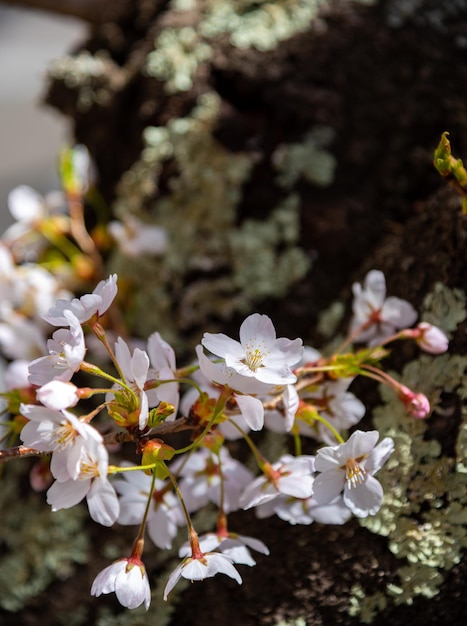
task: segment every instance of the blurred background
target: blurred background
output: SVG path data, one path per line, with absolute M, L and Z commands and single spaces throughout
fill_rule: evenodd
M 56 111 L 41 104 L 47 68 L 51 61 L 72 49 L 85 35 L 86 25 L 83 21 L 67 17 L 53 16 L 45 12 L 0 6 L 0 230 L 4 229 L 11 221 L 7 206 L 7 197 L 10 190 L 19 184 L 28 184 L 42 193 L 57 188 L 56 158 L 61 146 L 69 140 L 69 122 Z

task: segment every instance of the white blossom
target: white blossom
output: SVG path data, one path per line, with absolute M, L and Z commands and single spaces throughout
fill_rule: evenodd
M 73 383 L 54 380 L 46 384 L 36 391 L 36 397 L 42 404 L 48 408 L 57 410 L 58 411 L 75 406 L 79 400 L 79 390 Z
M 275 514 L 281 519 L 293 525 L 309 525 L 315 521 L 322 524 L 326 524 L 341 525 L 348 521 L 351 516 L 351 512 L 348 507 L 344 504 L 343 497 L 340 495 L 332 501 L 326 504 L 319 504 L 313 496 L 301 499 L 288 496 L 282 494 L 276 498 L 257 507 L 255 511 L 258 518 L 265 518 Z
M 203 346 L 215 355 L 224 359 L 226 367 L 230 368 L 243 377 L 252 378 L 264 383 L 275 385 L 284 385 L 296 382 L 296 377 L 291 368 L 297 364 L 302 357 L 303 349 L 301 339 L 290 340 L 285 338 L 277 338 L 274 326 L 270 318 L 256 313 L 247 317 L 240 327 L 240 342 L 236 341 L 221 333 L 217 334 L 205 333 L 202 340 Z
M 252 566 L 256 564 L 250 553 L 250 548 L 265 555 L 269 555 L 269 550 L 263 542 L 255 538 L 230 532 L 225 532 L 219 533 L 211 532 L 199 536 L 199 543 L 201 551 L 205 553 L 214 551 L 215 550 L 230 557 L 234 563 Z M 179 548 L 179 556 L 184 557 L 189 556 L 191 552 L 191 548 L 188 541 Z
M 364 404 L 352 393 L 347 390 L 353 379 L 351 378 L 342 378 L 335 381 L 327 381 L 310 390 L 306 390 L 301 396 L 339 432 L 346 430 L 357 424 L 364 416 L 366 409 Z M 334 445 L 336 440 L 331 430 L 324 423 L 316 421 L 311 426 L 299 418 L 298 423 L 300 434 L 310 435 L 330 445 Z
M 147 344 L 147 352 L 150 362 L 150 367 L 148 373 L 148 379 L 161 380 L 172 380 L 176 379 L 176 363 L 174 349 L 161 336 L 157 331 L 149 336 Z M 162 402 L 169 404 L 174 406 L 174 413 L 167 418 L 169 421 L 175 419 L 179 403 L 179 386 L 177 382 L 169 382 L 160 385 L 153 389 L 147 391 L 149 406 L 153 407 Z
M 52 507 L 53 511 L 70 508 L 79 503 L 82 499 L 86 498 L 90 515 L 93 520 L 105 526 L 112 526 L 118 518 L 119 510 L 119 504 L 116 492 L 107 477 L 108 461 L 108 453 L 103 444 L 92 440 L 88 440 L 82 444 L 78 476 L 75 480 L 70 478 L 62 481 L 56 480 L 47 492 L 47 501 Z
M 367 342 L 372 346 L 392 335 L 396 329 L 401 329 L 411 326 L 417 318 L 417 313 L 410 303 L 399 298 L 393 297 L 386 298 L 386 282 L 383 272 L 376 270 L 371 270 L 365 278 L 363 286 L 358 283 L 353 284 L 352 289 L 354 294 L 353 307 L 353 316 L 350 326 L 350 333 L 355 332 L 360 326 L 365 326 L 356 339 L 360 342 Z
M 282 494 L 299 498 L 306 498 L 311 497 L 313 481 L 312 474 L 314 470 L 314 457 L 304 455 L 297 457 L 289 455 L 283 455 L 277 462 L 270 466 L 269 471 L 258 477 L 249 484 L 241 495 L 239 503 L 243 509 L 248 509 L 270 501 Z
M 149 402 L 148 397 L 144 389 L 148 374 L 150 362 L 149 357 L 146 352 L 136 347 L 132 355 L 126 342 L 120 336 L 115 345 L 115 356 L 120 367 L 126 383 L 134 389 L 139 392 L 139 429 L 143 431 L 147 424 L 149 412 L 148 411 Z
M 140 560 L 134 557 L 129 559 L 122 559 L 115 562 L 100 572 L 93 582 L 91 589 L 91 595 L 98 597 L 102 594 L 106 594 L 115 592 L 117 598 L 121 605 L 132 610 L 144 603 L 146 610 L 150 607 L 151 593 L 147 574 L 144 565 Z
M 190 455 L 188 459 L 184 458 L 171 465 L 171 470 L 176 473 L 180 467 L 181 479 L 179 485 L 187 508 L 190 512 L 198 510 L 211 502 L 220 507 L 221 501 L 221 471 L 223 483 L 223 508 L 226 513 L 237 510 L 239 506 L 239 499 L 241 494 L 252 479 L 252 473 L 241 463 L 231 457 L 227 449 L 223 447 L 220 451 L 220 463 L 216 455 L 203 448 Z
M 86 294 L 80 297 L 69 300 L 59 299 L 56 302 L 43 317 L 46 321 L 55 326 L 67 326 L 70 322 L 64 314 L 65 311 L 71 311 L 81 324 L 87 322 L 95 315 L 99 317 L 105 313 L 112 303 L 117 293 L 117 274 L 112 274 L 108 279 L 100 281 L 91 294 Z
M 135 217 L 130 215 L 125 215 L 122 221 L 111 221 L 108 225 L 108 230 L 117 243 L 120 251 L 126 256 L 133 258 L 139 257 L 143 255 L 149 255 L 156 256 L 164 254 L 167 251 L 168 241 L 167 231 L 160 227 L 144 223 Z
M 77 370 L 78 371 L 84 359 L 86 352 L 84 337 L 81 325 L 76 317 L 71 311 L 66 310 L 62 313 L 68 322 L 69 328 L 62 328 L 57 330 L 53 333 L 52 338 L 47 341 L 47 347 L 49 355 L 37 358 L 29 364 L 29 383 L 41 386 L 53 380 L 57 380 L 65 382 L 69 381 Z
M 448 348 L 449 340 L 442 330 L 433 325 L 426 322 L 420 322 L 414 330 L 420 333 L 416 340 L 420 348 L 426 352 L 433 354 L 440 354 L 446 352 Z
M 321 472 L 315 479 L 313 487 L 313 496 L 319 504 L 326 504 L 332 502 L 342 491 L 345 505 L 358 517 L 366 517 L 370 514 L 374 515 L 380 508 L 383 500 L 383 490 L 381 485 L 373 476 L 383 465 L 392 453 L 394 449 L 393 439 L 386 438 L 376 445 L 379 435 L 377 431 L 364 432 L 357 429 L 346 442 L 338 445 L 321 448 L 316 456 L 315 467 L 317 471 Z
M 177 498 L 171 490 L 166 488 L 167 482 L 156 479 L 155 486 L 147 519 L 147 529 L 149 537 L 160 549 L 169 549 L 180 525 L 184 524 L 185 520 Z M 114 481 L 115 488 L 120 497 L 120 511 L 118 522 L 124 525 L 135 525 L 141 523 L 149 496 L 152 478 L 141 471 L 135 471 L 123 472 L 121 479 Z
M 20 314 L 10 310 L 7 315 L 4 308 L 3 313 L 4 322 L 0 322 L 0 347 L 3 354 L 10 359 L 32 360 L 45 352 L 46 344 L 42 330 L 37 323 Z
M 80 470 L 82 449 L 90 440 L 100 444 L 103 436 L 91 425 L 81 421 L 70 412 L 65 410 L 61 411 L 37 405 L 22 404 L 19 411 L 29 420 L 22 429 L 20 437 L 24 445 L 42 452 L 53 452 L 51 462 L 51 471 L 55 478 L 62 480 L 78 477 Z
M 164 591 L 164 600 L 167 600 L 168 595 L 181 577 L 185 578 L 192 581 L 197 581 L 212 577 L 218 573 L 222 573 L 234 579 L 239 584 L 243 583 L 241 577 L 233 565 L 230 557 L 224 554 L 214 552 L 212 553 L 203 553 L 199 556 L 195 557 L 186 557 L 176 568 L 170 576 Z

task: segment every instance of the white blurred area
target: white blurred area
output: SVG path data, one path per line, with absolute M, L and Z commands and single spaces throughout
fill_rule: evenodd
M 53 15 L 43 12 L 12 8 L 0 4 L 0 233 L 12 220 L 7 207 L 7 197 L 10 190 L 20 184 L 28 184 L 42 193 L 58 188 L 58 180 L 56 172 L 56 158 L 61 147 L 71 141 L 69 122 L 57 112 L 40 103 L 45 87 L 45 73 L 50 62 L 68 52 L 86 36 L 87 26 L 83 21 Z

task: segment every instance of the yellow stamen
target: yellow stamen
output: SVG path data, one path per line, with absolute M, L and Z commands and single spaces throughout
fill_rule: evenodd
M 354 459 L 349 459 L 345 465 L 346 473 L 346 480 L 349 488 L 356 487 L 360 484 L 362 484 L 365 482 L 367 473 L 363 467 Z

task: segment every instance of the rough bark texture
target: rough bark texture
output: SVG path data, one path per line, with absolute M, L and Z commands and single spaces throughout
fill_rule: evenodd
M 221 113 L 215 128 L 215 137 L 228 152 L 256 155 L 251 177 L 243 186 L 237 214 L 239 222 L 248 218 L 267 220 L 272 206 L 289 193 L 276 182 L 273 155 L 280 144 L 300 143 L 311 128 L 324 125 L 335 131 L 327 147 L 338 163 L 332 183 L 325 188 L 299 177 L 292 188 L 300 197 L 301 246 L 314 261 L 306 278 L 290 289 L 293 296 L 260 301 L 257 308 L 274 316 L 280 334 L 294 334 L 317 346 L 321 338 L 316 329 L 318 314 L 336 298 L 348 296 L 350 283 L 375 266 L 386 273 L 389 293 L 407 299 L 418 308 L 437 282 L 463 290 L 467 284 L 466 218 L 460 213 L 458 197 L 445 187 L 432 165 L 432 154 L 442 132 L 449 130 L 456 155 L 467 155 L 467 66 L 466 61 L 467 3 L 381 1 L 373 6 L 343 2 L 330 3 L 304 32 L 298 32 L 268 51 L 233 46 L 226 33 L 210 39 L 211 59 L 199 65 L 190 89 L 168 95 L 162 83 L 141 71 L 156 36 L 166 29 L 199 25 L 201 2 L 189 11 L 172 11 L 168 2 L 132 2 L 124 19 L 95 27 L 83 48 L 93 54 L 104 49 L 109 56 L 108 74 L 103 80 L 111 96 L 105 106 L 78 107 L 77 90 L 58 78 L 50 83 L 47 101 L 72 119 L 77 140 L 87 145 L 97 164 L 100 190 L 110 204 L 118 194 L 117 183 L 142 152 L 142 131 L 149 126 L 162 126 L 189 113 L 200 94 L 215 91 L 221 98 Z M 234 526 L 262 538 L 272 551 L 270 557 L 259 557 L 256 569 L 241 572 L 245 582 L 240 588 L 223 576 L 185 590 L 170 623 L 178 626 L 217 623 L 227 626 L 269 626 L 302 618 L 308 626 L 362 623 L 347 613 L 352 586 L 360 583 L 369 594 L 396 580 L 400 561 L 388 549 L 387 540 L 368 531 L 354 521 L 343 527 L 291 527 L 277 519 L 258 521 L 250 514 L 236 517 Z M 415 597 L 412 606 L 391 604 L 375 616 L 375 623 L 397 626 L 417 621 L 428 626 L 441 623 L 463 625 L 467 610 L 463 581 L 467 573 L 465 558 L 448 572 L 435 598 Z M 454 392 L 443 397 L 429 428 L 429 437 L 437 437 L 447 450 L 454 446 L 462 402 Z M 48 596 L 38 599 L 33 611 L 25 609 L 23 625 L 58 624 L 47 609 Z M 466 322 L 456 330 L 449 352 L 462 355 L 467 354 Z M 158 194 L 169 193 L 165 185 L 173 172 L 173 162 L 164 163 Z M 393 362 L 399 369 L 416 355 L 409 347 Z M 371 405 L 378 401 L 373 390 L 364 385 L 362 399 Z M 449 428 L 443 429 L 442 411 L 451 406 L 454 412 Z M 69 606 L 69 582 L 63 589 L 63 605 Z M 1 616 L 4 625 L 16 623 L 17 616 Z M 80 602 L 87 602 L 86 590 L 79 586 Z M 239 319 L 236 315 L 226 322 L 235 328 Z M 192 273 L 183 289 L 200 276 Z M 55 611 L 59 612 L 61 599 L 54 598 Z M 153 198 L 144 200 L 148 213 Z M 364 425 L 371 427 L 370 415 Z

